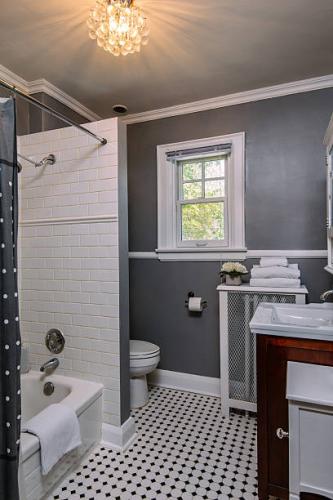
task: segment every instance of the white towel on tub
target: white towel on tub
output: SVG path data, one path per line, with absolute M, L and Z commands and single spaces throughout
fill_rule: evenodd
M 42 474 L 46 475 L 59 460 L 66 454 L 82 444 L 79 422 L 75 411 L 67 406 L 62 404 L 52 404 L 25 423 L 22 428 L 22 432 L 27 432 L 38 437 L 40 442 L 40 450 L 42 470 Z

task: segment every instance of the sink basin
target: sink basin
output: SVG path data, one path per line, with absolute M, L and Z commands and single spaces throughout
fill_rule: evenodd
M 272 323 L 298 326 L 313 327 L 318 328 L 333 325 L 333 316 L 332 311 L 326 309 L 313 307 L 298 307 L 296 306 L 291 308 L 274 306 L 272 310 Z
M 292 337 L 300 337 L 327 340 L 333 340 L 333 304 L 310 304 L 306 305 L 286 304 L 261 303 L 258 307 L 250 323 L 251 332 L 256 333 L 276 335 Z

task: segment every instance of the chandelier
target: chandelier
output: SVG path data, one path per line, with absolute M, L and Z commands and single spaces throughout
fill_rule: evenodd
M 95 6 L 91 9 L 89 18 L 87 22 L 89 29 L 89 35 L 91 39 L 96 39 L 98 46 L 109 52 L 115 56 L 124 55 L 136 52 L 140 52 L 141 45 L 146 45 L 148 41 L 149 30 L 147 21 L 141 9 L 135 5 L 135 0 L 97 0 Z

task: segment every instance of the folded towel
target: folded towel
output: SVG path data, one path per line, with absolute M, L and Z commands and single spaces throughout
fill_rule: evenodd
M 66 454 L 82 444 L 79 424 L 77 416 L 74 410 L 62 404 L 52 404 L 25 423 L 22 428 L 22 432 L 27 432 L 35 435 L 39 438 L 41 451 L 41 456 L 42 474 L 46 475 L 59 460 Z
M 297 263 L 288 263 L 288 267 L 292 269 L 299 269 L 299 267 Z M 254 263 L 253 268 L 260 268 L 260 269 L 263 267 L 257 264 L 255 264 Z M 276 266 L 279 267 L 283 267 L 281 266 Z
M 297 288 L 301 286 L 301 284 L 300 279 L 277 278 L 254 278 L 256 279 L 251 278 L 250 281 L 250 286 L 254 287 L 273 288 Z
M 288 265 L 288 261 L 286 257 L 262 257 L 260 260 L 260 266 L 263 267 L 267 267 L 278 266 L 287 267 Z
M 278 266 L 274 266 L 272 267 L 256 267 L 252 268 L 251 273 L 251 278 L 289 278 L 296 279 L 300 277 L 300 271 L 297 269 L 290 266 L 286 267 Z

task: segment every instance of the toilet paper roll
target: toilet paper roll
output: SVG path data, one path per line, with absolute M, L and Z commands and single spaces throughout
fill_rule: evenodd
M 203 311 L 202 300 L 202 298 L 200 297 L 191 297 L 189 298 L 188 307 L 189 311 L 199 312 Z

